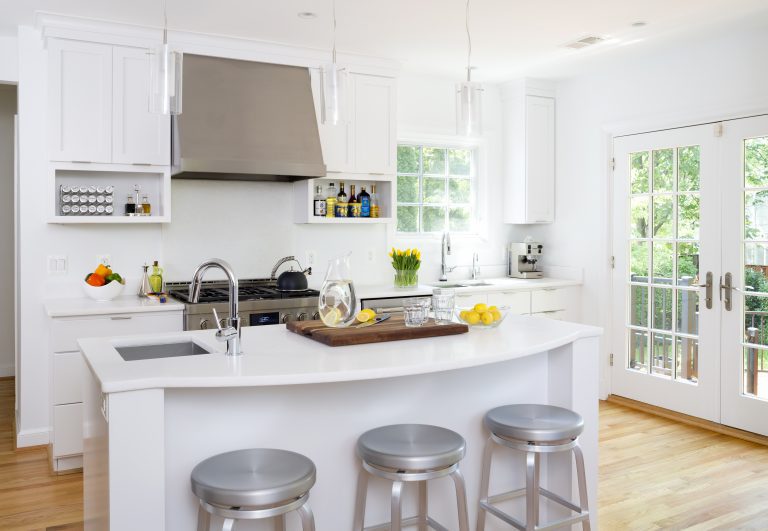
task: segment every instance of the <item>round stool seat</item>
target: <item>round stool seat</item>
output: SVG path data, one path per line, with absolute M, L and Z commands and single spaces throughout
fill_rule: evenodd
M 276 449 L 244 449 L 216 455 L 201 462 L 194 468 L 191 474 L 192 491 L 199 498 L 209 504 L 228 507 L 254 507 L 275 505 L 301 496 L 309 491 L 316 481 L 316 470 L 313 462 L 302 454 Z
M 487 412 L 484 418 L 484 424 L 491 432 L 500 437 L 529 442 L 553 442 L 576 438 L 583 430 L 584 425 L 583 418 L 576 412 L 556 406 L 532 404 L 520 404 L 518 405 L 508 405 L 497 407 Z
M 465 456 L 466 446 L 464 438 L 455 432 L 445 428 L 435 426 L 418 424 L 400 424 L 376 428 L 366 432 L 359 437 L 357 444 L 358 455 L 366 462 L 374 466 L 402 470 L 416 471 L 446 468 L 458 463 Z

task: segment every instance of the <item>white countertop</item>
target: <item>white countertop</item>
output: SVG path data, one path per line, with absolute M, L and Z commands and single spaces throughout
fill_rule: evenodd
M 49 299 L 45 301 L 46 314 L 50 317 L 65 317 L 111 315 L 126 313 L 161 312 L 174 311 L 183 311 L 185 305 L 168 296 L 166 303 L 161 303 L 155 300 L 135 295 L 125 295 L 116 298 L 111 301 L 99 302 L 86 297 L 74 298 Z
M 78 340 L 84 356 L 106 393 L 156 388 L 231 387 L 307 384 L 363 380 L 395 377 L 451 370 L 509 360 L 547 351 L 582 338 L 599 336 L 603 331 L 599 328 L 538 317 L 510 315 L 495 329 L 473 329 L 461 335 L 341 347 L 330 347 L 288 331 L 284 325 L 247 327 L 242 330 L 243 355 L 236 357 L 224 356 L 225 345 L 215 340 L 214 331 L 202 331 L 123 338 L 95 338 Z M 212 354 L 127 362 L 122 359 L 114 347 L 191 340 L 217 351 Z
M 468 292 L 477 292 L 520 291 L 557 288 L 582 285 L 580 281 L 554 278 L 530 279 L 524 279 L 501 277 L 475 280 L 465 279 L 451 279 L 443 284 L 450 285 L 461 284 L 465 286 L 454 288 L 457 293 Z M 391 283 L 386 285 L 366 285 L 354 286 L 358 299 L 370 299 L 417 296 L 430 296 L 434 288 L 439 287 L 440 282 L 421 284 L 412 288 L 395 288 Z M 485 283 L 490 285 L 476 285 L 479 283 Z

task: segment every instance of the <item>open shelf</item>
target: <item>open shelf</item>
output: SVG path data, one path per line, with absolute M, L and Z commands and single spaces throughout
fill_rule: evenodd
M 294 183 L 294 222 L 300 224 L 328 224 L 343 225 L 366 224 L 384 224 L 393 222 L 393 209 L 395 193 L 395 183 L 394 176 L 388 175 L 370 175 L 366 176 L 346 174 L 332 174 L 323 178 L 311 179 Z M 345 192 L 350 193 L 350 185 L 354 184 L 359 192 L 361 186 L 366 186 L 366 190 L 370 193 L 372 183 L 376 185 L 380 211 L 380 218 L 330 217 L 314 216 L 314 208 L 313 204 L 315 187 L 321 185 L 324 191 L 330 182 L 336 183 L 338 191 L 338 182 L 345 182 Z

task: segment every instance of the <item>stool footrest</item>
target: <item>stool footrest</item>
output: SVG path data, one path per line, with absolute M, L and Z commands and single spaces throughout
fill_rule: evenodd
M 388 523 L 378 524 L 373 526 L 365 527 L 363 531 L 390 531 L 391 527 L 391 522 L 386 522 Z M 419 525 L 421 521 L 420 517 L 414 516 L 403 520 L 400 527 L 410 527 Z M 450 531 L 449 529 L 443 526 L 430 517 L 427 517 L 427 526 L 437 531 Z
M 480 500 L 480 506 L 499 519 L 521 531 L 526 531 L 526 524 L 493 505 L 494 504 L 518 498 L 526 495 L 526 489 L 522 488 L 515 490 L 496 494 Z M 558 495 L 540 486 L 539 491 L 539 495 L 543 496 L 579 514 L 554 521 L 542 526 L 536 526 L 535 530 L 540 531 L 557 528 L 565 525 L 574 524 L 589 519 L 589 511 L 584 510 Z

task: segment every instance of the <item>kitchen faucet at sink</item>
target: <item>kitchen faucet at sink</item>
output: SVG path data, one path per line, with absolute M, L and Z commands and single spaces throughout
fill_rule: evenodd
M 189 301 L 196 304 L 199 300 L 202 280 L 206 271 L 211 268 L 219 268 L 226 274 L 229 284 L 229 316 L 226 320 L 227 327 L 222 328 L 215 310 L 214 313 L 218 329 L 215 337 L 220 341 L 227 341 L 227 355 L 234 356 L 242 354 L 241 347 L 241 326 L 239 314 L 238 285 L 238 280 L 234 273 L 232 268 L 226 261 L 214 258 L 201 263 L 195 271 L 192 283 L 189 288 Z
M 441 275 L 439 281 L 443 282 L 447 281 L 447 274 L 455 269 L 455 266 L 447 266 L 447 256 L 451 254 L 451 246 L 450 233 L 446 231 L 443 233 L 441 245 Z

